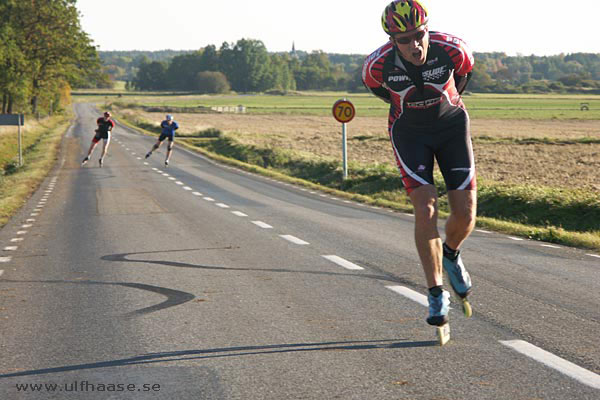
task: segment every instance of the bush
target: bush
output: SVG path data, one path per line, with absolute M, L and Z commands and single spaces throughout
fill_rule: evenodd
M 231 87 L 226 77 L 222 72 L 212 71 L 200 71 L 196 76 L 195 86 L 197 90 L 201 93 L 214 94 L 218 94 L 227 93 L 231 91 Z

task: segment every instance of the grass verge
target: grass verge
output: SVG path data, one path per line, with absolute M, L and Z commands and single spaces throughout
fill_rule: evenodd
M 0 227 L 5 225 L 9 218 L 21 208 L 51 170 L 56 161 L 62 136 L 70 124 L 70 115 L 58 115 L 41 122 L 34 128 L 26 132 L 27 141 L 24 148 L 23 155 L 25 162 L 22 167 L 18 167 L 7 153 L 0 154 L 0 158 L 9 160 L 2 165 L 3 170 L 0 176 Z M 14 151 L 10 147 L 7 151 Z

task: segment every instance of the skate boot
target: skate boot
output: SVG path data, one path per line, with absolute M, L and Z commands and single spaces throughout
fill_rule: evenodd
M 431 325 L 436 326 L 436 332 L 441 347 L 448 342 L 450 338 L 450 331 L 448 321 L 448 316 L 450 301 L 450 295 L 447 291 L 443 290 L 439 296 L 434 296 L 431 292 L 428 296 L 429 310 L 429 316 L 426 321 Z
M 444 253 L 443 260 L 443 267 L 446 272 L 453 290 L 457 297 L 461 300 L 463 312 L 466 317 L 470 317 L 472 314 L 471 306 L 467 299 L 467 297 L 470 293 L 472 289 L 472 285 L 470 275 L 466 270 L 462 261 L 460 254 L 453 260 Z
M 152 152 L 148 152 L 145 156 L 145 159 L 148 159 L 152 154 Z
M 103 160 L 101 157 L 99 160 L 99 167 L 102 168 L 103 164 Z
M 165 160 L 165 166 L 169 166 L 169 160 Z
M 83 166 L 89 161 L 89 157 L 87 156 L 82 160 L 81 165 L 82 166 Z

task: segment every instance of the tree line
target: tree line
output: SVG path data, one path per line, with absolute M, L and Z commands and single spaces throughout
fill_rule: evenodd
M 81 29 L 78 11 L 75 6 L 76 0 L 0 0 L 0 92 L 2 96 L 2 113 L 29 112 L 36 114 L 43 112 L 51 113 L 61 108 L 62 104 L 69 101 L 71 87 L 95 87 L 112 85 L 109 76 L 103 72 L 102 65 L 96 50 L 87 34 Z
M 224 43 L 218 50 L 213 44 L 197 51 L 181 52 L 120 52 L 100 53 L 109 74 L 114 78 L 128 81 L 127 88 L 133 90 L 159 91 L 163 90 L 205 93 L 246 92 L 284 91 L 297 90 L 329 90 L 362 91 L 361 70 L 365 55 L 353 54 L 330 54 L 319 51 L 309 53 L 300 51 L 269 53 L 261 40 L 242 39 L 234 43 Z M 475 52 L 476 63 L 468 90 L 475 92 L 520 93 L 574 92 L 600 93 L 600 54 L 586 53 L 563 54 L 552 56 L 509 56 L 504 53 L 479 53 Z

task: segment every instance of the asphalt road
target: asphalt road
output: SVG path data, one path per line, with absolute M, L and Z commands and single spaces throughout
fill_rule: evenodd
M 600 399 L 600 256 L 589 252 L 476 230 L 464 246 L 463 257 L 474 281 L 473 318 L 464 319 L 456 302 L 451 314 L 451 342 L 438 347 L 433 328 L 425 324 L 424 279 L 414 246 L 412 216 L 359 204 L 215 163 L 176 146 L 169 168 L 164 166 L 164 147 L 147 160 L 143 157 L 154 141 L 118 124 L 103 168 L 98 168 L 99 147 L 86 167 L 79 167 L 100 114 L 89 105 L 76 105 L 77 119 L 66 135 L 58 164 L 27 204 L 0 232 L 0 399 L 539 399 Z

